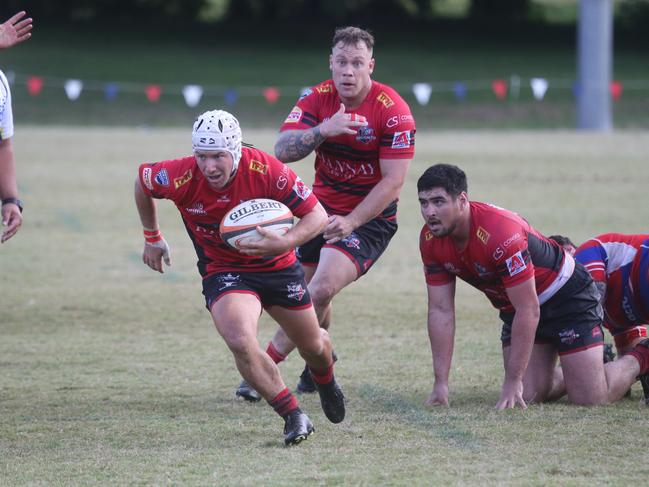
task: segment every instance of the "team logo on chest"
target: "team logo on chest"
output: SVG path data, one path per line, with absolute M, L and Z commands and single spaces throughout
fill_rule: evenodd
M 356 138 L 356 140 L 362 143 L 366 144 L 376 139 L 373 128 L 369 127 L 359 127 Z
M 204 215 L 208 213 L 205 210 L 202 202 L 196 202 L 190 207 L 186 208 L 186 212 L 196 215 Z

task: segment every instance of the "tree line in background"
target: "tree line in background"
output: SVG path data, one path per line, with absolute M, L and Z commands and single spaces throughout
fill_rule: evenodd
M 385 20 L 410 19 L 420 22 L 433 21 L 438 17 L 436 5 L 447 0 L 56 0 L 4 0 L 0 11 L 5 17 L 19 10 L 27 10 L 32 17 L 67 23 L 116 22 L 136 23 L 143 21 L 159 21 L 216 23 L 234 21 L 258 22 L 284 20 L 313 20 L 349 23 L 362 21 L 366 25 Z M 493 23 L 532 22 L 538 9 L 533 0 L 470 0 L 465 15 L 465 21 L 488 21 Z M 649 18 L 649 0 L 615 0 L 617 27 L 630 32 L 644 32 Z

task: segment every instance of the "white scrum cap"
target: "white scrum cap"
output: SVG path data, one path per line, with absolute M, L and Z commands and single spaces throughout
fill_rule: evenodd
M 204 113 L 199 116 L 194 123 L 192 133 L 192 142 L 193 150 L 208 151 L 224 150 L 228 152 L 232 155 L 234 162 L 232 172 L 236 172 L 241 157 L 242 139 L 242 133 L 238 121 L 234 116 L 227 112 L 222 110 L 212 110 Z

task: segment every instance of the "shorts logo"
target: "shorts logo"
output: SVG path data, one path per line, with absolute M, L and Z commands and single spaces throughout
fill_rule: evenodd
M 344 238 L 341 240 L 347 247 L 351 248 L 355 248 L 360 251 L 360 241 L 354 233 L 353 233 L 348 236 Z
M 389 108 L 394 105 L 394 101 L 384 92 L 382 91 L 377 98 L 378 101 L 386 107 L 384 108 Z
M 283 190 L 286 186 L 288 182 L 288 180 L 285 176 L 281 175 L 280 175 L 277 180 L 277 187 L 278 189 Z
M 561 343 L 565 344 L 570 345 L 576 342 L 581 336 L 573 330 L 575 329 L 566 329 L 559 332 L 559 336 Z
M 220 291 L 233 287 L 240 281 L 240 275 L 228 273 L 227 275 L 222 275 L 218 276 L 218 280 L 221 286 L 217 289 Z
M 394 132 L 393 139 L 391 147 L 393 149 L 405 149 L 411 147 L 410 131 L 404 132 Z
M 169 184 L 169 179 L 168 174 L 166 169 L 162 169 L 155 177 L 155 182 L 160 185 L 163 186 L 168 186 Z
M 297 301 L 301 301 L 306 292 L 304 288 L 300 282 L 292 282 L 287 285 L 287 296 L 289 299 L 293 299 Z
M 295 106 L 289 114 L 286 119 L 284 123 L 298 123 L 302 115 L 302 111 L 299 107 Z
M 268 165 L 256 160 L 252 159 L 249 166 L 250 170 L 257 172 L 263 175 L 267 174 L 268 170 Z
M 477 230 L 476 234 L 480 241 L 481 241 L 486 245 L 490 237 L 490 234 L 485 230 L 481 227 L 479 226 Z
M 331 93 L 332 91 L 332 85 L 328 83 L 327 84 L 323 84 L 315 88 L 317 92 L 321 94 L 324 93 Z
M 523 271 L 527 268 L 521 251 L 519 251 L 511 257 L 506 260 L 507 270 L 508 268 L 509 275 L 513 277 Z
M 366 144 L 376 139 L 373 128 L 367 127 L 360 127 L 357 133 L 356 140 L 362 143 Z
M 174 185 L 175 189 L 178 189 L 192 179 L 192 173 L 191 169 L 188 169 L 183 175 L 177 178 L 174 178 Z
M 152 169 L 149 167 L 147 167 L 143 169 L 142 173 L 142 177 L 145 187 L 149 189 L 149 190 L 153 190 L 152 180 L 151 182 Z
M 311 189 L 303 183 L 303 182 L 298 176 L 293 187 L 293 191 L 297 194 L 297 196 L 303 200 L 305 200 L 309 197 L 311 193 Z

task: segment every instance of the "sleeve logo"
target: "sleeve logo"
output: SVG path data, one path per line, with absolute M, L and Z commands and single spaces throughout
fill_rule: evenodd
M 151 167 L 145 167 L 142 172 L 142 177 L 145 187 L 149 189 L 149 190 L 153 190 L 152 180 L 151 182 L 152 171 Z
M 191 169 L 188 169 L 183 175 L 177 178 L 174 178 L 174 186 L 176 190 L 178 189 L 192 179 L 192 173 Z
M 298 176 L 293 187 L 293 191 L 297 194 L 297 196 L 303 200 L 305 200 L 311 195 L 311 190 L 308 186 L 304 184 L 302 180 Z
M 266 175 L 268 171 L 268 165 L 256 160 L 252 159 L 251 158 L 250 164 L 249 166 L 250 170 L 257 172 L 263 175 Z
M 393 139 L 391 147 L 393 149 L 408 149 L 411 145 L 410 131 L 403 132 L 394 132 Z
M 385 108 L 389 108 L 395 104 L 393 100 L 384 92 L 382 91 L 377 98 L 377 99 L 380 103 L 384 105 Z
M 169 184 L 169 179 L 168 174 L 166 169 L 161 169 L 155 177 L 155 182 L 160 185 L 163 186 L 168 186 Z
M 287 117 L 284 123 L 296 123 L 300 120 L 302 115 L 302 111 L 299 107 L 295 106 L 291 111 Z
M 518 251 L 511 257 L 506 260 L 506 265 L 510 276 L 514 276 L 525 270 L 527 267 L 525 263 L 524 259 L 522 255 L 522 251 Z

